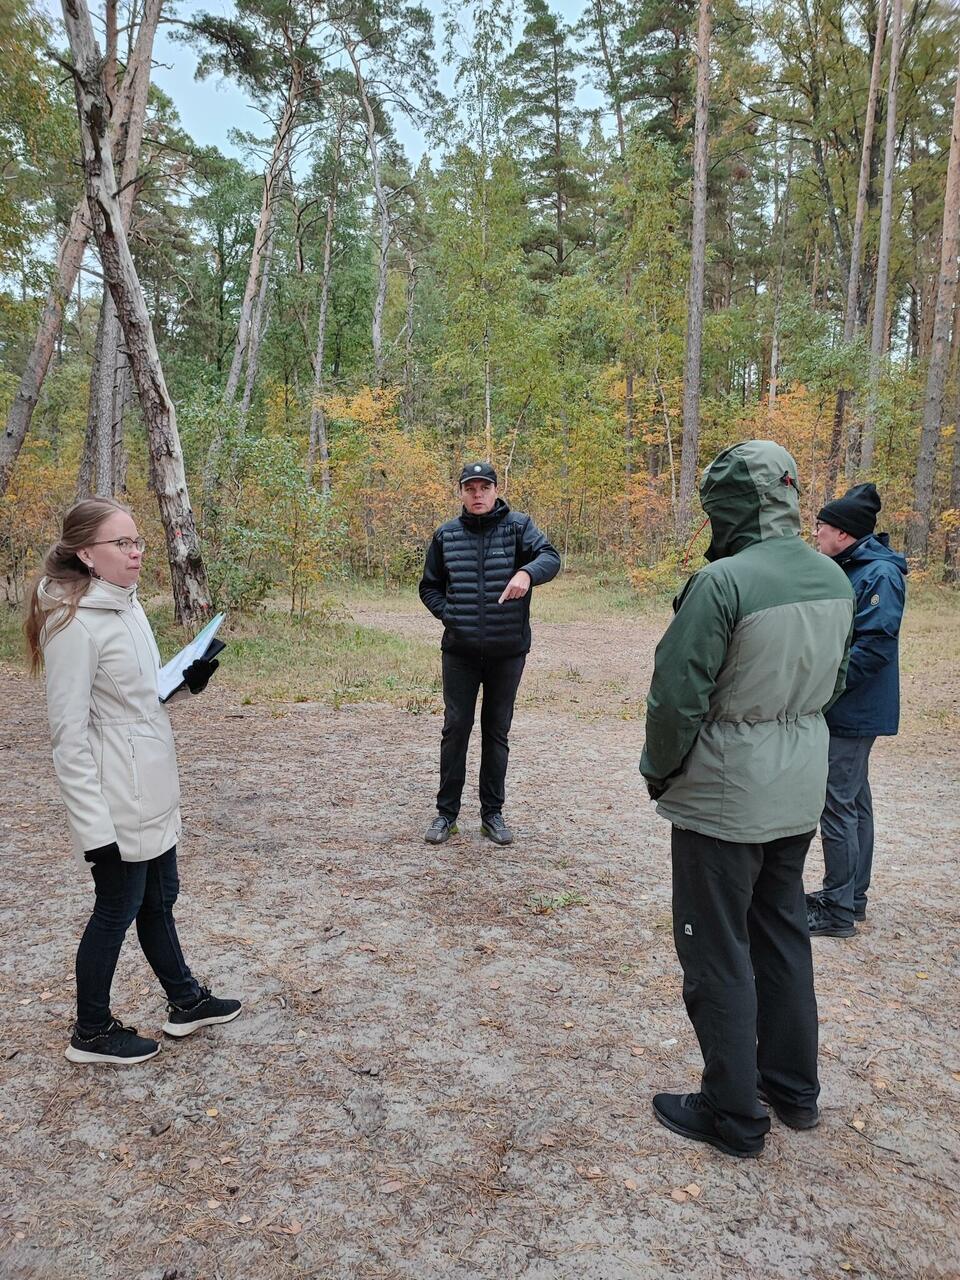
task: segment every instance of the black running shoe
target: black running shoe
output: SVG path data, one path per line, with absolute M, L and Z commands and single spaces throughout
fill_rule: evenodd
M 764 1149 L 764 1138 L 760 1136 L 748 1145 L 736 1146 L 726 1140 L 717 1132 L 714 1112 L 700 1093 L 680 1094 L 661 1093 L 654 1096 L 652 1104 L 654 1112 L 659 1122 L 672 1131 L 688 1139 L 704 1142 L 729 1155 L 742 1158 L 759 1156 Z
M 459 832 L 457 824 L 438 814 L 429 825 L 424 836 L 425 842 L 433 844 L 440 844 Z
M 172 1003 L 168 1004 L 169 1018 L 162 1028 L 165 1033 L 173 1037 L 182 1038 L 205 1026 L 226 1023 L 236 1018 L 241 1011 L 241 1004 L 238 1000 L 216 998 L 207 988 L 201 986 L 198 1000 L 189 1006 L 181 1007 Z
M 763 1085 L 758 1083 L 757 1093 L 758 1099 L 763 1105 L 770 1106 L 782 1123 L 795 1130 L 807 1130 L 817 1127 L 821 1118 L 819 1109 L 816 1105 L 808 1108 L 802 1108 L 794 1105 L 782 1103 L 771 1098 Z
M 845 922 L 837 919 L 822 908 L 818 910 L 809 910 L 807 918 L 809 931 L 812 937 L 819 936 L 845 938 L 854 937 L 857 931 L 853 921 Z
M 156 1056 L 160 1051 L 160 1044 L 153 1039 L 139 1036 L 135 1028 L 125 1026 L 116 1019 L 111 1018 L 106 1027 L 91 1035 L 84 1035 L 75 1029 L 65 1053 L 66 1059 L 77 1064 L 88 1064 L 101 1063 L 117 1065 L 132 1065 L 144 1062 Z
M 506 824 L 501 814 L 497 813 L 481 819 L 481 832 L 496 844 L 503 846 L 512 844 L 514 838 L 512 831 Z

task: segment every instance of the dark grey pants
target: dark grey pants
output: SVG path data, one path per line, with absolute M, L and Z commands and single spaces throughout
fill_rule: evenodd
M 823 887 L 817 895 L 829 915 L 843 923 L 853 923 L 855 912 L 865 912 L 873 860 L 874 830 L 872 799 L 868 776 L 869 756 L 876 737 L 849 738 L 831 735 L 829 746 L 829 768 L 825 806 L 820 821 L 825 867 Z
M 718 1132 L 734 1145 L 746 1144 L 769 1131 L 770 1120 L 757 1098 L 758 1076 L 771 1100 L 806 1109 L 815 1107 L 819 1093 L 817 1069 L 818 1027 L 811 949 L 802 879 L 803 865 L 813 832 L 762 843 L 733 843 L 674 827 L 672 833 L 674 939 L 684 976 L 683 998 L 704 1058 L 701 1092 L 714 1111 Z

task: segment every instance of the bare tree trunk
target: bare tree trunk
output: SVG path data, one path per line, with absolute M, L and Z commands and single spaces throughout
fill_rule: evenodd
M 949 356 L 950 336 L 958 278 L 958 252 L 960 248 L 960 68 L 958 68 L 944 204 L 940 267 L 934 317 L 933 338 L 929 361 L 912 513 L 907 527 L 906 553 L 926 561 L 930 528 L 936 460 L 941 428 L 944 393 Z
M 883 53 L 886 31 L 887 0 L 880 0 L 863 134 L 862 148 L 851 246 L 844 319 L 843 341 L 848 346 L 853 340 L 856 328 L 859 301 L 860 269 L 867 200 L 870 182 L 870 169 Z M 846 387 L 837 390 L 834 433 L 842 440 L 846 405 L 849 391 Z M 860 449 L 859 440 L 848 440 L 846 451 L 846 471 L 848 480 L 853 478 Z M 827 484 L 828 496 L 834 485 Z M 834 471 L 833 482 L 837 479 Z
M 868 401 L 862 435 L 860 468 L 865 474 L 872 467 L 875 445 L 877 406 L 883 357 L 886 349 L 885 334 L 893 205 L 894 172 L 896 165 L 896 126 L 898 85 L 901 39 L 902 0 L 893 0 L 887 103 L 883 188 L 871 344 Z
M 165 383 L 145 300 L 126 240 L 113 163 L 110 138 L 106 130 L 107 111 L 101 74 L 102 60 L 96 44 L 86 0 L 63 0 L 63 16 L 74 64 L 72 69 L 78 112 L 87 199 L 103 270 L 118 312 L 146 426 L 151 458 L 151 477 L 157 496 L 166 538 L 177 620 L 185 624 L 194 622 L 210 610 L 210 598 L 195 524 L 189 501 L 175 411 Z
M 415 300 L 419 266 L 413 251 L 408 244 L 404 250 L 408 270 L 406 294 L 406 311 L 404 341 L 404 389 L 405 417 L 408 429 L 413 429 L 413 351 Z
M 708 146 L 709 64 L 712 19 L 711 0 L 700 0 L 697 43 L 697 72 L 693 158 L 692 225 L 691 259 L 688 293 L 688 310 L 683 395 L 683 425 L 677 525 L 677 531 L 682 533 L 690 523 L 697 468 L 699 435 L 700 377 L 704 298 Z
M 85 194 L 73 209 L 65 236 L 59 247 L 54 278 L 47 295 L 38 330 L 17 391 L 8 413 L 5 430 L 0 437 L 0 498 L 6 491 L 12 470 L 26 436 L 61 326 L 64 306 L 74 287 L 91 231 Z M 153 43 L 163 0 L 146 0 L 133 52 L 126 69 L 117 105 L 111 118 L 108 136 L 112 147 L 130 119 L 136 92 L 143 86 L 144 94 L 149 83 Z
M 224 393 L 225 403 L 232 403 L 238 390 L 258 288 L 262 262 L 270 235 L 275 199 L 289 161 L 293 130 L 300 104 L 303 82 L 303 66 L 299 58 L 293 57 L 289 85 L 269 164 L 265 174 L 260 214 L 254 240 L 231 365 Z
M 308 479 L 312 481 L 318 450 L 320 455 L 321 475 L 321 493 L 329 498 L 331 491 L 330 457 L 325 415 L 322 405 L 324 380 L 323 376 L 326 334 L 332 271 L 332 245 L 339 191 L 340 166 L 345 115 L 338 115 L 338 125 L 335 140 L 334 162 L 327 201 L 324 240 L 323 264 L 315 359 L 308 456 Z
M 781 319 L 786 242 L 786 232 L 789 213 L 790 190 L 792 177 L 793 147 L 792 139 L 788 147 L 787 166 L 784 189 L 779 211 L 781 222 L 771 344 L 769 374 L 768 411 L 772 415 L 776 406 L 778 379 L 780 323 Z
M 378 284 L 374 307 L 372 325 L 372 341 L 374 360 L 374 381 L 377 386 L 382 385 L 384 374 L 384 358 L 382 334 L 382 326 L 387 290 L 387 273 L 390 236 L 390 222 L 387 198 L 382 179 L 381 163 L 376 135 L 376 123 L 366 84 L 356 54 L 356 42 L 345 38 L 344 45 L 353 67 L 357 85 L 366 117 L 366 132 L 377 206 L 380 220 L 378 255 Z
M 271 266 L 275 243 L 275 235 L 270 233 L 264 257 L 257 297 L 249 332 L 249 345 L 244 390 L 241 403 L 240 418 L 241 430 L 245 425 L 251 402 L 255 382 L 258 371 L 260 348 L 266 327 L 269 308 L 268 294 Z

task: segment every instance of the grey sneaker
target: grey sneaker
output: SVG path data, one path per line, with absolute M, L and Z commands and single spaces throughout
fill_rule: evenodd
M 65 1053 L 66 1059 L 77 1064 L 93 1064 L 132 1065 L 144 1062 L 156 1056 L 160 1051 L 160 1044 L 155 1040 L 139 1036 L 135 1028 L 124 1026 L 119 1020 L 112 1018 L 105 1028 L 89 1036 L 85 1036 L 75 1029 Z
M 481 822 L 481 832 L 496 844 L 503 846 L 512 844 L 514 838 L 512 831 L 506 824 L 501 814 L 497 813 L 483 818 Z
M 425 842 L 433 844 L 440 844 L 459 832 L 457 824 L 438 814 L 429 825 L 424 836 Z

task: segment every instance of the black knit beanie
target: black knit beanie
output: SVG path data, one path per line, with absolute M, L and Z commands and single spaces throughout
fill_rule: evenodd
M 852 486 L 842 497 L 826 503 L 818 513 L 817 520 L 847 533 L 858 540 L 874 532 L 882 501 L 873 482 Z

